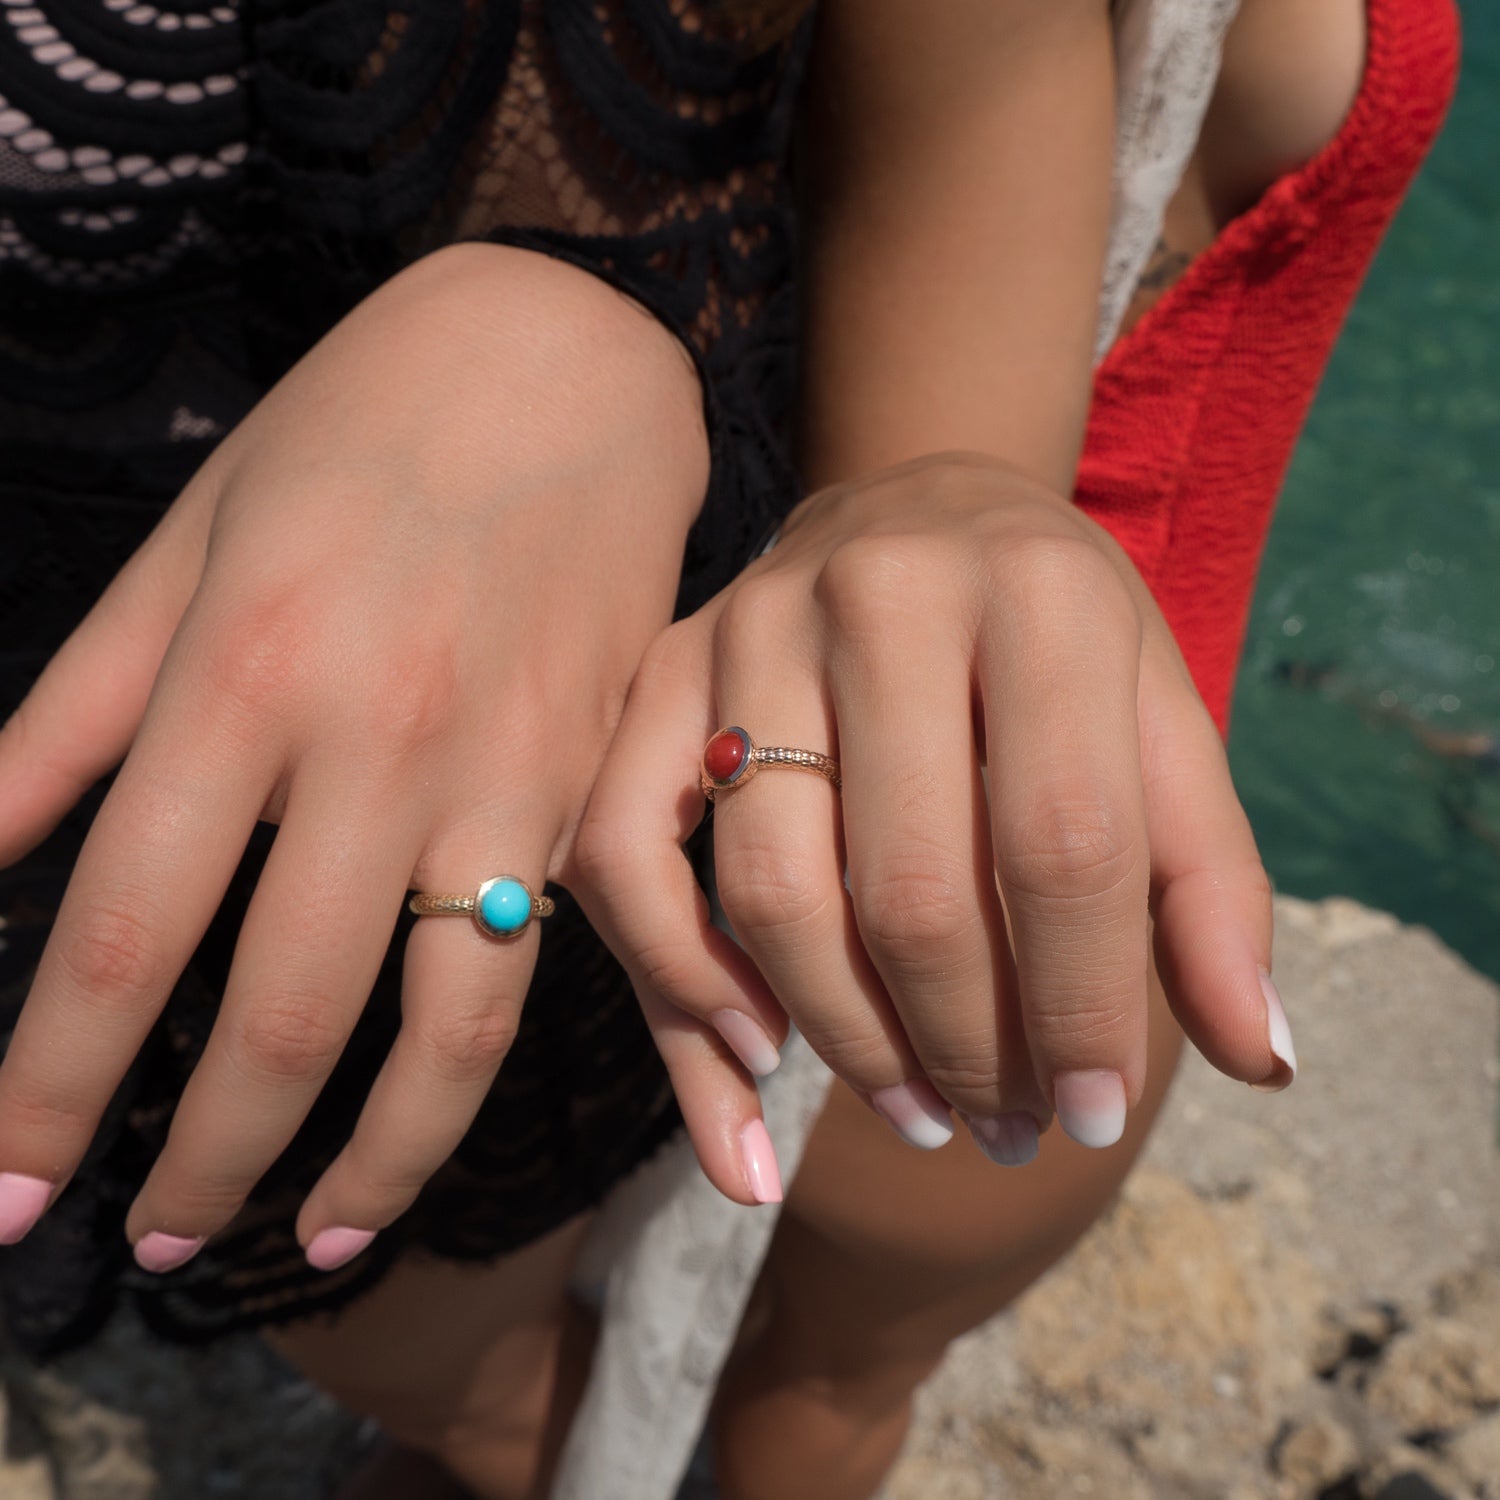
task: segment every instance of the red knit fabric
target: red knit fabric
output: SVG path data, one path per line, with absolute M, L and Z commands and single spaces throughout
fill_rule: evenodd
M 1360 95 L 1335 140 L 1306 167 L 1276 183 L 1253 209 L 1234 221 L 1106 357 L 1097 372 L 1076 501 L 1120 542 L 1154 593 L 1221 734 L 1227 734 L 1229 703 L 1265 536 L 1290 456 L 1339 331 L 1379 242 L 1442 123 L 1458 71 L 1458 18 L 1452 0 L 1369 0 L 1367 62 Z

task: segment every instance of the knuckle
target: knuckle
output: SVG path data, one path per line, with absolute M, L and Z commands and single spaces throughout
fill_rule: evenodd
M 1060 590 L 1071 594 L 1115 577 L 1113 569 L 1100 551 L 1085 536 L 1049 531 L 990 541 L 991 563 L 1012 576 L 1011 580 L 1022 597 L 1045 597 Z
M 571 862 L 583 884 L 591 889 L 606 892 L 633 867 L 639 843 L 621 819 L 591 808 L 583 817 L 574 840 Z
M 701 691 L 701 673 L 697 663 L 698 650 L 694 632 L 685 628 L 686 622 L 679 622 L 663 631 L 650 642 L 643 654 L 635 676 L 641 691 L 649 694 L 654 701 L 661 692 Z
M 691 1013 L 697 1013 L 701 1007 L 702 985 L 695 983 L 695 969 L 680 943 L 667 941 L 645 943 L 632 956 L 632 962 L 644 986 L 667 999 L 674 1005 Z
M 164 987 L 169 979 L 163 951 L 149 912 L 134 904 L 119 900 L 89 907 L 59 940 L 58 958 L 71 984 L 83 995 L 93 1001 L 122 1000 L 131 1003 Z
M 224 611 L 212 626 L 202 659 L 209 686 L 218 699 L 258 722 L 266 710 L 281 703 L 300 686 L 306 672 L 308 646 L 316 627 L 311 608 L 288 588 L 260 593 Z
M 954 866 L 935 859 L 929 853 L 891 857 L 857 888 L 855 899 L 859 927 L 868 941 L 896 960 L 931 960 L 972 940 L 979 925 L 973 878 Z
M 844 540 L 829 553 L 815 582 L 815 596 L 833 623 L 846 634 L 858 637 L 878 633 L 887 627 L 892 617 L 912 608 L 915 603 L 929 598 L 922 586 L 932 570 L 928 544 L 919 538 L 903 535 L 863 535 Z
M 1106 897 L 1133 883 L 1144 884 L 1144 858 L 1128 820 L 1114 799 L 1097 792 L 1082 790 L 1055 794 L 1031 807 L 1007 825 L 996 855 L 997 870 L 1005 893 L 1035 902 L 1093 900 Z
M 987 1045 L 977 1037 L 967 1051 L 951 1041 L 944 1051 L 924 1058 L 926 1076 L 940 1094 L 955 1107 L 987 1113 L 995 1113 L 1001 1083 L 999 1066 L 994 1056 L 992 1039 Z
M 152 1207 L 146 1215 L 153 1223 L 192 1226 L 196 1233 L 206 1233 L 229 1222 L 242 1206 L 250 1184 L 226 1179 L 219 1180 L 198 1176 L 175 1181 L 167 1185 L 170 1169 L 165 1155 L 156 1170 L 163 1177 L 151 1193 Z
M 246 1074 L 256 1080 L 272 1081 L 299 1080 L 322 1076 L 331 1070 L 342 1048 L 345 1032 L 325 1003 L 316 998 L 300 999 L 287 997 L 250 1006 L 234 1028 L 230 1040 L 233 1054 Z
M 98 1110 L 77 1099 L 38 1092 L 35 1084 L 18 1079 L 5 1099 L 0 1116 L 0 1139 L 13 1143 L 25 1142 L 28 1146 L 53 1144 L 81 1145 L 93 1131 L 98 1118 Z
M 382 654 L 366 671 L 367 688 L 359 697 L 370 713 L 369 742 L 385 747 L 388 753 L 400 756 L 411 754 L 438 739 L 453 724 L 462 696 L 459 665 L 453 643 L 439 629 L 422 640 L 406 640 L 400 659 Z
M 520 1018 L 510 1009 L 491 1006 L 470 1009 L 446 1005 L 423 1021 L 418 1028 L 417 1041 L 430 1069 L 444 1082 L 465 1083 L 487 1079 L 498 1070 L 514 1042 Z
M 393 1219 L 408 1207 L 440 1163 L 418 1165 L 414 1162 L 370 1161 L 361 1153 L 352 1153 L 352 1158 L 345 1166 L 346 1179 L 340 1183 L 338 1196 L 342 1202 L 361 1205 L 360 1222 L 368 1215 L 385 1220 Z
M 805 598 L 805 592 L 796 578 L 783 569 L 769 568 L 742 580 L 726 597 L 715 627 L 715 644 L 719 654 L 735 660 L 763 651 L 768 638 L 779 641 L 792 628 Z
M 817 1026 L 801 1027 L 809 1044 L 830 1070 L 856 1090 L 872 1093 L 900 1082 L 902 1075 L 901 1061 L 880 1029 L 867 1018 L 852 1015 L 820 1017 Z
M 719 900 L 737 931 L 763 931 L 788 928 L 795 933 L 822 926 L 828 915 L 828 898 L 819 888 L 806 864 L 792 851 L 780 848 L 754 846 L 737 851 L 733 860 L 723 864 L 717 872 Z
M 1028 1034 L 1054 1070 L 1060 1070 L 1076 1059 L 1079 1067 L 1099 1067 L 1098 1059 L 1117 1055 L 1139 1013 L 1138 1007 L 1121 997 L 1099 992 L 1080 1001 L 1074 995 L 1028 1006 Z

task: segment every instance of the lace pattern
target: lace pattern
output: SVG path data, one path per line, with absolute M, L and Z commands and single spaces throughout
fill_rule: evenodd
M 730 20 L 719 0 L 28 0 L 0 0 L 0 487 L 8 538 L 0 554 L 0 713 L 7 713 L 214 444 L 340 315 L 412 259 L 457 239 L 496 239 L 563 256 L 622 286 L 680 334 L 702 373 L 713 444 L 710 490 L 686 554 L 680 605 L 689 609 L 723 585 L 796 496 L 780 432 L 791 386 L 791 227 L 784 158 L 805 33 L 768 38 Z M 264 829 L 197 956 L 120 1093 L 82 1171 L 26 1242 L 0 1251 L 0 1295 L 13 1336 L 39 1353 L 87 1338 L 124 1287 L 164 1335 L 187 1340 L 334 1307 L 369 1286 L 405 1251 L 486 1260 L 536 1238 L 588 1206 L 677 1127 L 669 1088 L 624 977 L 566 898 L 551 923 L 517 1043 L 473 1131 L 415 1207 L 356 1262 L 331 1275 L 310 1271 L 291 1233 L 297 1205 L 343 1142 L 395 1031 L 402 928 L 357 1035 L 316 1110 L 233 1227 L 179 1273 L 153 1278 L 134 1270 L 121 1230 L 123 1214 L 163 1142 L 174 1103 L 211 1027 L 242 913 L 271 834 Z M 34 855 L 0 879 L 0 1037 L 13 1025 L 97 796 Z

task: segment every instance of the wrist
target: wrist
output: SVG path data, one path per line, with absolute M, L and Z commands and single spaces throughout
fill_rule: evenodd
M 604 452 L 615 470 L 652 495 L 653 519 L 686 533 L 701 507 L 709 481 L 709 446 L 701 385 L 693 359 L 677 337 L 644 306 L 597 275 L 537 251 L 479 241 L 448 246 L 409 266 L 376 295 L 389 297 L 392 316 L 418 317 L 426 329 L 422 345 L 442 348 L 445 360 L 465 363 L 494 395 L 496 417 L 507 427 L 511 479 L 522 481 L 532 460 L 553 488 L 559 473 L 583 468 Z

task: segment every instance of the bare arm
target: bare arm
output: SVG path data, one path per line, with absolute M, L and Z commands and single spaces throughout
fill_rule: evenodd
M 963 449 L 997 456 L 1066 494 L 1070 489 L 1087 411 L 1101 267 L 1109 218 L 1114 86 L 1109 8 L 1104 0 L 955 0 L 934 7 L 907 0 L 826 0 L 819 20 L 804 142 L 804 184 L 808 216 L 802 461 L 810 488 L 929 453 Z

